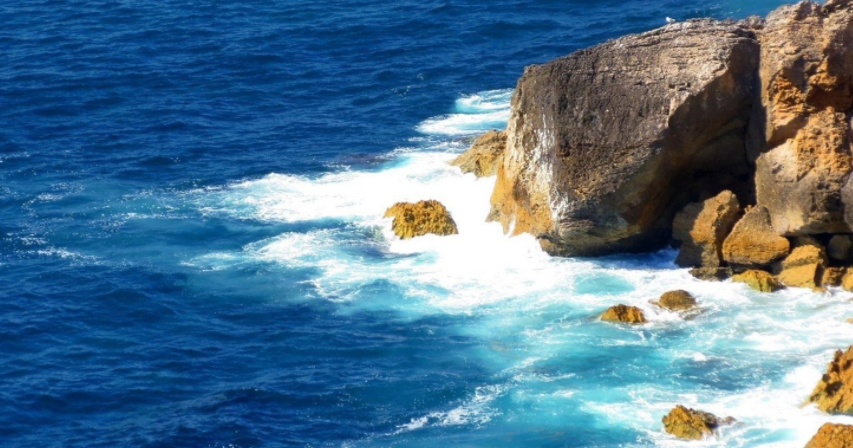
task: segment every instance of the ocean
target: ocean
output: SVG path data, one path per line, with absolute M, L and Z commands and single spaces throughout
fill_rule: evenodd
M 485 223 L 494 178 L 478 179 L 446 164 L 480 132 L 505 126 L 514 85 L 526 65 L 540 63 L 608 39 L 661 26 L 667 18 L 742 17 L 770 12 L 782 1 L 609 1 L 433 0 L 248 1 L 27 0 L 0 4 L 0 281 L 0 446 L 12 447 L 802 447 L 824 421 L 853 422 L 802 406 L 835 350 L 849 346 L 853 332 L 850 294 L 793 289 L 767 296 L 739 284 L 699 282 L 674 265 L 675 251 L 590 259 L 561 259 L 545 256 L 531 236 L 505 237 L 498 224 Z M 460 235 L 398 241 L 382 212 L 396 201 L 442 200 L 458 223 Z M 678 403 L 738 419 L 715 439 L 684 443 L 664 433 L 660 418 Z M 686 289 L 698 297 L 702 312 L 686 317 L 657 309 L 648 302 L 671 289 Z M 652 322 L 635 328 L 601 323 L 595 316 L 617 302 L 641 307 Z

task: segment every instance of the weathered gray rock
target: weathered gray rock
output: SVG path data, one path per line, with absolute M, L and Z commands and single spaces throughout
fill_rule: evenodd
M 760 51 L 754 28 L 762 22 L 722 22 L 710 20 L 694 20 L 677 23 L 649 32 L 613 40 L 542 65 L 528 67 L 518 83 L 508 127 L 507 151 L 499 168 L 489 219 L 502 222 L 506 232 L 535 234 L 549 253 L 568 255 L 590 255 L 650 249 L 665 244 L 671 234 L 671 222 L 676 212 L 705 193 L 732 189 L 741 197 L 751 173 L 745 150 L 746 124 L 752 109 Z
M 757 159 L 755 179 L 757 202 L 769 210 L 773 226 L 777 232 L 788 236 L 830 233 L 850 233 L 853 225 L 853 156 L 851 150 L 851 129 L 850 114 L 853 109 L 853 5 L 850 0 L 829 0 L 823 5 L 807 1 L 780 8 L 768 16 L 765 28 L 760 32 L 761 48 L 760 81 L 761 107 L 756 109 L 751 131 L 750 154 Z
M 740 215 L 741 209 L 736 196 L 730 191 L 726 190 L 714 197 L 701 202 L 690 203 L 676 215 L 673 222 L 673 239 L 680 241 L 681 246 L 676 262 L 679 266 L 692 267 L 720 267 L 722 262 L 722 248 L 724 240 L 731 230 Z

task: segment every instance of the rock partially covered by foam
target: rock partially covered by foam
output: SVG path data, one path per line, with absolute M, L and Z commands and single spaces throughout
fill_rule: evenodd
M 678 405 L 673 409 L 662 420 L 665 431 L 679 438 L 691 440 L 700 440 L 714 433 L 720 426 L 734 422 L 734 419 L 730 417 L 722 419 L 712 414 L 705 412 L 688 408 Z
M 778 279 L 768 272 L 760 270 L 749 270 L 733 276 L 731 281 L 738 283 L 743 283 L 755 290 L 762 292 L 774 292 L 783 289 L 784 286 Z
M 600 317 L 602 321 L 620 322 L 632 324 L 637 324 L 646 323 L 647 321 L 642 310 L 636 307 L 621 304 L 612 307 L 605 311 Z
M 472 173 L 479 177 L 486 177 L 495 175 L 500 162 L 505 150 L 507 137 L 506 131 L 496 131 L 492 130 L 478 137 L 469 149 L 451 162 L 451 165 L 457 166 L 465 173 Z
M 443 204 L 434 200 L 428 200 L 415 203 L 402 202 L 395 204 L 386 211 L 384 216 L 393 218 L 392 229 L 396 235 L 402 239 L 407 239 L 429 234 L 444 235 L 458 234 L 458 230 L 455 222 Z
M 853 426 L 849 425 L 827 423 L 822 426 L 811 440 L 807 444 L 804 448 L 849 448 L 853 447 Z
M 672 311 L 683 311 L 692 309 L 697 306 L 697 301 L 689 292 L 680 290 L 666 292 L 662 295 L 659 300 L 652 302 L 653 304 Z
M 724 22 L 704 19 L 674 23 L 646 33 L 619 38 L 541 65 L 527 67 L 513 96 L 506 153 L 498 170 L 489 219 L 503 223 L 505 232 L 529 233 L 537 237 L 545 250 L 558 255 L 595 255 L 660 248 L 669 241 L 673 216 L 688 203 L 705 193 L 733 189 L 739 196 L 751 173 L 745 150 L 745 129 L 754 101 L 759 52 L 754 23 Z
M 810 402 L 815 403 L 820 410 L 832 414 L 844 414 L 853 415 L 853 345 L 846 352 L 836 351 L 833 360 L 829 363 L 827 371 L 823 376 L 809 398 Z

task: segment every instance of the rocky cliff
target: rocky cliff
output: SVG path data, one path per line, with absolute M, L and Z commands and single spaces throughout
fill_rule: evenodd
M 725 266 L 729 247 L 739 270 L 754 268 L 785 270 L 770 263 L 785 256 L 797 237 L 816 236 L 815 245 L 826 245 L 833 236 L 853 233 L 853 154 L 851 150 L 851 115 L 853 111 L 853 49 L 853 0 L 829 0 L 823 5 L 808 1 L 780 8 L 765 19 L 753 18 L 743 21 L 693 20 L 610 41 L 541 65 L 528 67 L 518 82 L 508 126 L 506 150 L 499 166 L 489 219 L 501 222 L 506 232 L 534 234 L 549 253 L 560 255 L 595 255 L 656 249 L 673 241 L 673 220 L 677 214 L 675 240 L 687 250 L 679 260 L 685 265 Z M 730 220 L 745 214 L 742 209 L 715 211 L 708 202 L 727 190 L 732 197 L 726 204 L 758 210 L 743 220 L 761 212 L 764 240 L 778 239 L 783 251 L 760 263 L 750 263 L 750 248 L 725 239 L 727 231 L 751 228 Z M 747 242 L 756 240 L 739 232 L 738 237 Z
M 569 255 L 589 255 L 650 249 L 668 242 L 673 215 L 688 201 L 725 188 L 744 189 L 751 171 L 745 153 L 746 127 L 754 104 L 760 51 L 754 21 L 740 23 L 696 20 L 674 24 L 643 34 L 620 38 L 539 66 L 528 67 L 519 81 L 513 100 L 506 153 L 498 172 L 490 219 L 501 221 L 506 231 L 534 233 L 550 253 Z

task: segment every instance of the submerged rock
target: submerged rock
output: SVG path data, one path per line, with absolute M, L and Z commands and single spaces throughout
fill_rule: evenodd
M 716 268 L 695 268 L 690 270 L 689 273 L 694 277 L 701 280 L 712 281 L 721 281 L 730 278 L 733 274 L 732 269 L 727 267 L 723 268 L 718 267 Z
M 784 285 L 775 277 L 771 274 L 765 271 L 759 270 L 749 270 L 739 274 L 732 276 L 732 282 L 743 283 L 756 290 L 762 292 L 774 292 L 783 289 Z
M 433 200 L 428 200 L 415 203 L 400 202 L 387 209 L 384 216 L 393 218 L 392 229 L 400 239 L 408 239 L 428 234 L 445 235 L 458 234 L 457 227 L 449 212 L 440 202 Z
M 846 414 L 853 415 L 853 345 L 846 352 L 836 351 L 834 358 L 829 364 L 828 369 L 810 396 L 809 401 L 816 404 L 819 409 L 830 414 Z
M 751 171 L 745 152 L 745 129 L 755 96 L 759 48 L 753 24 L 692 19 L 641 34 L 616 39 L 544 64 L 527 67 L 513 96 L 506 154 L 499 166 L 489 219 L 503 223 L 505 232 L 534 234 L 549 253 L 564 255 L 594 255 L 659 248 L 670 238 L 672 220 L 677 211 L 705 191 L 717 192 L 746 185 Z M 710 175 L 725 172 L 728 176 Z
M 673 410 L 662 419 L 665 431 L 679 438 L 693 440 L 700 440 L 707 436 L 712 435 L 716 429 L 723 425 L 733 423 L 734 419 L 730 417 L 722 419 L 712 414 L 705 412 L 688 408 L 678 404 Z
M 853 222 L 853 166 L 850 113 L 853 108 L 853 6 L 849 0 L 829 0 L 823 5 L 809 1 L 781 7 L 769 15 L 761 35 L 760 91 L 762 107 L 755 110 L 750 148 L 756 160 L 755 182 L 757 202 L 769 210 L 773 227 L 778 233 L 791 236 L 832 233 L 850 233 Z
M 822 426 L 811 440 L 807 444 L 804 448 L 853 448 L 853 426 L 849 425 L 827 423 Z
M 696 299 L 691 294 L 686 291 L 681 290 L 665 292 L 658 301 L 653 301 L 652 303 L 663 308 L 674 311 L 682 311 L 691 309 L 696 307 L 697 303 Z
M 724 260 L 730 264 L 751 267 L 762 267 L 767 266 L 787 255 L 790 249 L 790 242 L 785 238 L 777 234 L 772 228 L 768 211 L 764 207 L 758 206 L 750 209 L 744 215 L 734 226 L 731 232 L 724 242 L 722 253 Z
M 634 324 L 646 323 L 647 321 L 641 309 L 631 306 L 620 304 L 610 308 L 603 313 L 600 318 L 605 321 L 620 322 Z
M 824 268 L 828 263 L 826 255 L 822 247 L 814 240 L 798 246 L 783 260 L 777 266 L 778 275 L 777 276 L 780 281 L 787 286 L 795 287 L 820 288 Z
M 506 131 L 500 131 L 492 130 L 478 137 L 469 149 L 451 162 L 451 165 L 459 167 L 463 173 L 472 173 L 479 177 L 486 177 L 495 175 L 497 171 L 498 166 L 505 151 L 507 136 Z
M 704 201 L 689 204 L 676 215 L 673 224 L 673 239 L 681 241 L 681 246 L 676 262 L 679 266 L 694 267 L 720 267 L 722 262 L 722 246 L 725 239 L 732 229 L 740 214 L 740 205 L 735 194 L 727 190 L 714 197 Z

